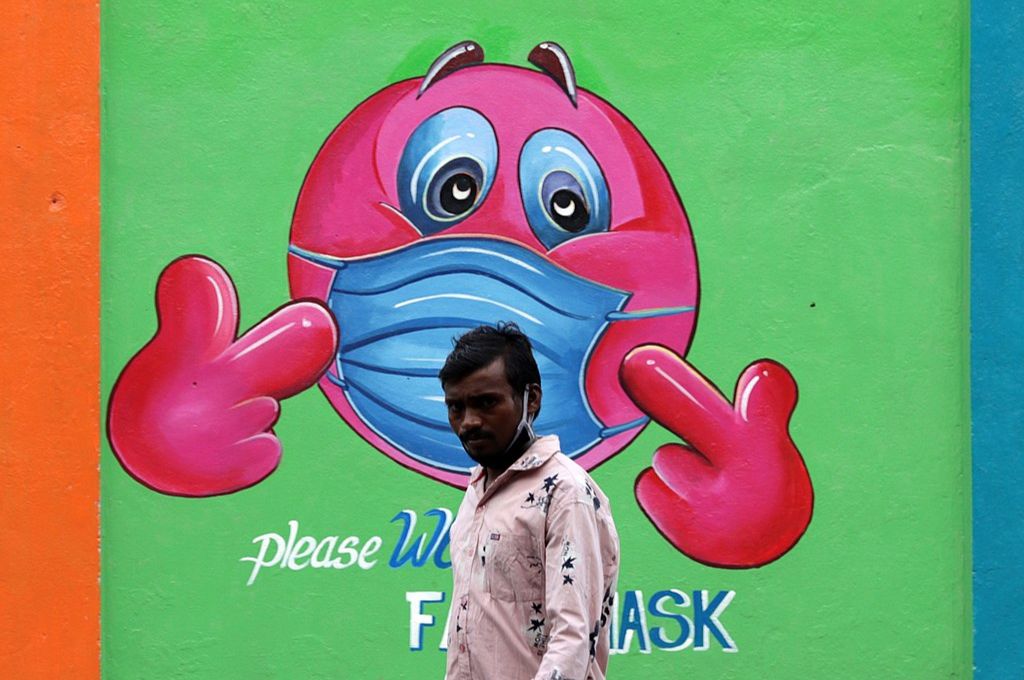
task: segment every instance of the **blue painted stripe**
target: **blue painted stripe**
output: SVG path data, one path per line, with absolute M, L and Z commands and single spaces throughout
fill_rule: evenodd
M 972 214 L 971 251 L 971 381 L 973 480 L 973 590 L 975 678 L 996 680 L 1024 677 L 1024 435 L 1024 412 L 1020 392 L 1024 382 L 1024 58 L 1024 11 L 1018 3 L 992 0 L 976 0 L 971 7 L 971 192 Z

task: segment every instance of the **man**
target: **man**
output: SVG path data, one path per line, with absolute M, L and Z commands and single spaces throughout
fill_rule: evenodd
M 606 496 L 580 466 L 559 451 L 558 436 L 536 437 L 531 426 L 541 409 L 541 380 L 529 340 L 514 323 L 474 328 L 459 338 L 440 373 L 451 426 L 471 458 L 479 464 L 471 473 L 470 483 L 451 530 L 451 550 L 454 585 L 449 625 L 447 680 L 604 680 L 609 653 L 608 626 L 618 570 L 618 539 Z

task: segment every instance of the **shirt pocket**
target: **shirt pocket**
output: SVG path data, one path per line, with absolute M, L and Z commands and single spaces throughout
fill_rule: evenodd
M 488 538 L 487 561 L 488 592 L 496 599 L 508 601 L 541 601 L 544 590 L 544 573 L 543 552 L 535 539 L 527 534 L 492 534 Z

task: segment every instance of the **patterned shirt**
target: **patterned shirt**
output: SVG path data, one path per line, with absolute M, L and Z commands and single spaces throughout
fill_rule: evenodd
M 484 489 L 485 471 L 479 466 L 472 471 L 470 483 L 451 530 L 451 551 L 454 585 L 448 634 L 447 680 L 604 680 L 609 654 L 608 628 L 619 565 L 619 542 L 606 496 L 580 466 L 560 452 L 557 436 L 540 437 L 521 457 Z

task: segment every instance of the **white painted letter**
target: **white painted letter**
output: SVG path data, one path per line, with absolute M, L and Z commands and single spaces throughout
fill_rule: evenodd
M 410 627 L 409 642 L 410 650 L 417 651 L 422 650 L 423 628 L 427 626 L 434 626 L 436 620 L 433 615 L 423 613 L 422 608 L 424 602 L 436 603 L 445 601 L 445 593 L 436 591 L 417 591 L 405 593 L 410 606 Z
M 358 565 L 361 569 L 366 570 L 372 568 L 377 562 L 377 560 L 367 561 L 367 559 L 375 554 L 380 548 L 382 544 L 382 539 L 378 536 L 373 536 L 364 544 L 359 554 Z
M 261 543 L 258 555 L 255 557 L 246 557 L 240 558 L 240 561 L 248 561 L 253 562 L 253 567 L 248 581 L 246 585 L 250 586 L 255 580 L 261 567 L 276 565 L 281 559 L 285 544 L 284 538 L 275 533 L 267 533 L 253 539 L 252 543 Z M 273 559 L 266 561 L 266 554 L 271 541 L 275 541 L 276 549 Z

